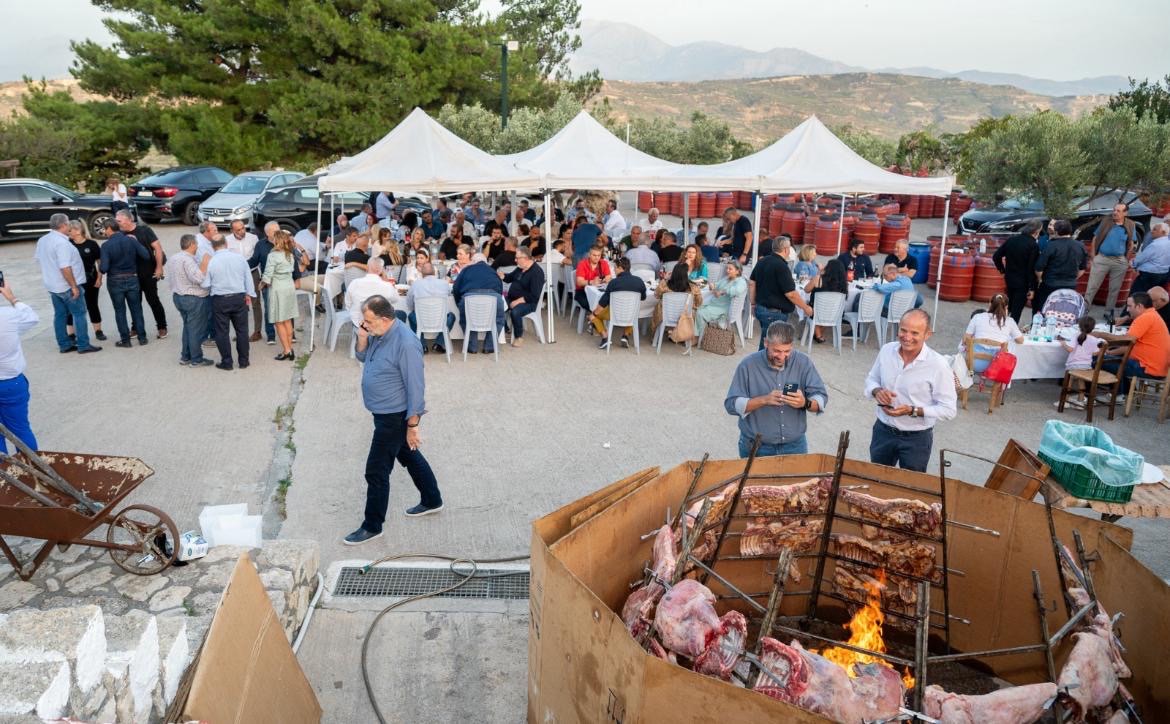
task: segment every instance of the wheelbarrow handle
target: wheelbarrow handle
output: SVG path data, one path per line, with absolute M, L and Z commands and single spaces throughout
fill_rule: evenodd
M 0 422 L 0 432 L 47 477 L 46 484 L 75 499 L 92 513 L 97 514 L 103 508 L 85 494 L 70 484 L 55 470 L 6 427 Z M 12 463 L 21 464 L 13 458 Z

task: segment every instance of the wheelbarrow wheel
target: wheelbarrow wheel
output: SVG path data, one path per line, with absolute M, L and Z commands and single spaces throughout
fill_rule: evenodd
M 111 522 L 107 530 L 107 542 L 113 547 L 109 549 L 110 556 L 116 564 L 127 572 L 138 575 L 151 575 L 161 572 L 173 563 L 177 555 L 178 531 L 173 521 L 162 510 L 146 505 L 131 505 L 122 509 Z

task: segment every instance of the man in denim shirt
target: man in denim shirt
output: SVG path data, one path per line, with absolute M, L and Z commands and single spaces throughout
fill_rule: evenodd
M 809 452 L 806 438 L 807 412 L 820 414 L 827 406 L 827 390 L 809 356 L 793 349 L 795 330 L 788 322 L 776 321 L 768 327 L 763 343 L 763 349 L 745 357 L 736 369 L 724 403 L 727 413 L 739 417 L 739 456 L 747 458 L 755 434 L 762 436 L 758 455 L 803 454 Z

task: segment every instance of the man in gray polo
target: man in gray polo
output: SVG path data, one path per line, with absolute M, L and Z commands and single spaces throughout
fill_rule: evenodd
M 724 404 L 727 414 L 738 416 L 739 437 L 738 448 L 740 457 L 747 458 L 754 437 L 759 434 L 762 440 L 757 455 L 803 454 L 809 452 L 806 437 L 807 412 L 818 414 L 825 410 L 827 403 L 827 389 L 809 357 L 793 348 L 796 329 L 788 322 L 776 321 L 769 325 L 760 350 L 743 358 L 733 376 Z

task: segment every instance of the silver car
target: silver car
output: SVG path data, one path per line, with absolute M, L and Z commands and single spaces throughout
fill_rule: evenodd
M 234 220 L 242 220 L 247 227 L 251 225 L 253 207 L 258 198 L 268 190 L 290 183 L 303 177 L 303 173 L 291 171 L 254 171 L 242 173 L 236 176 L 200 206 L 198 214 L 200 222 L 211 221 L 221 228 L 227 228 Z

